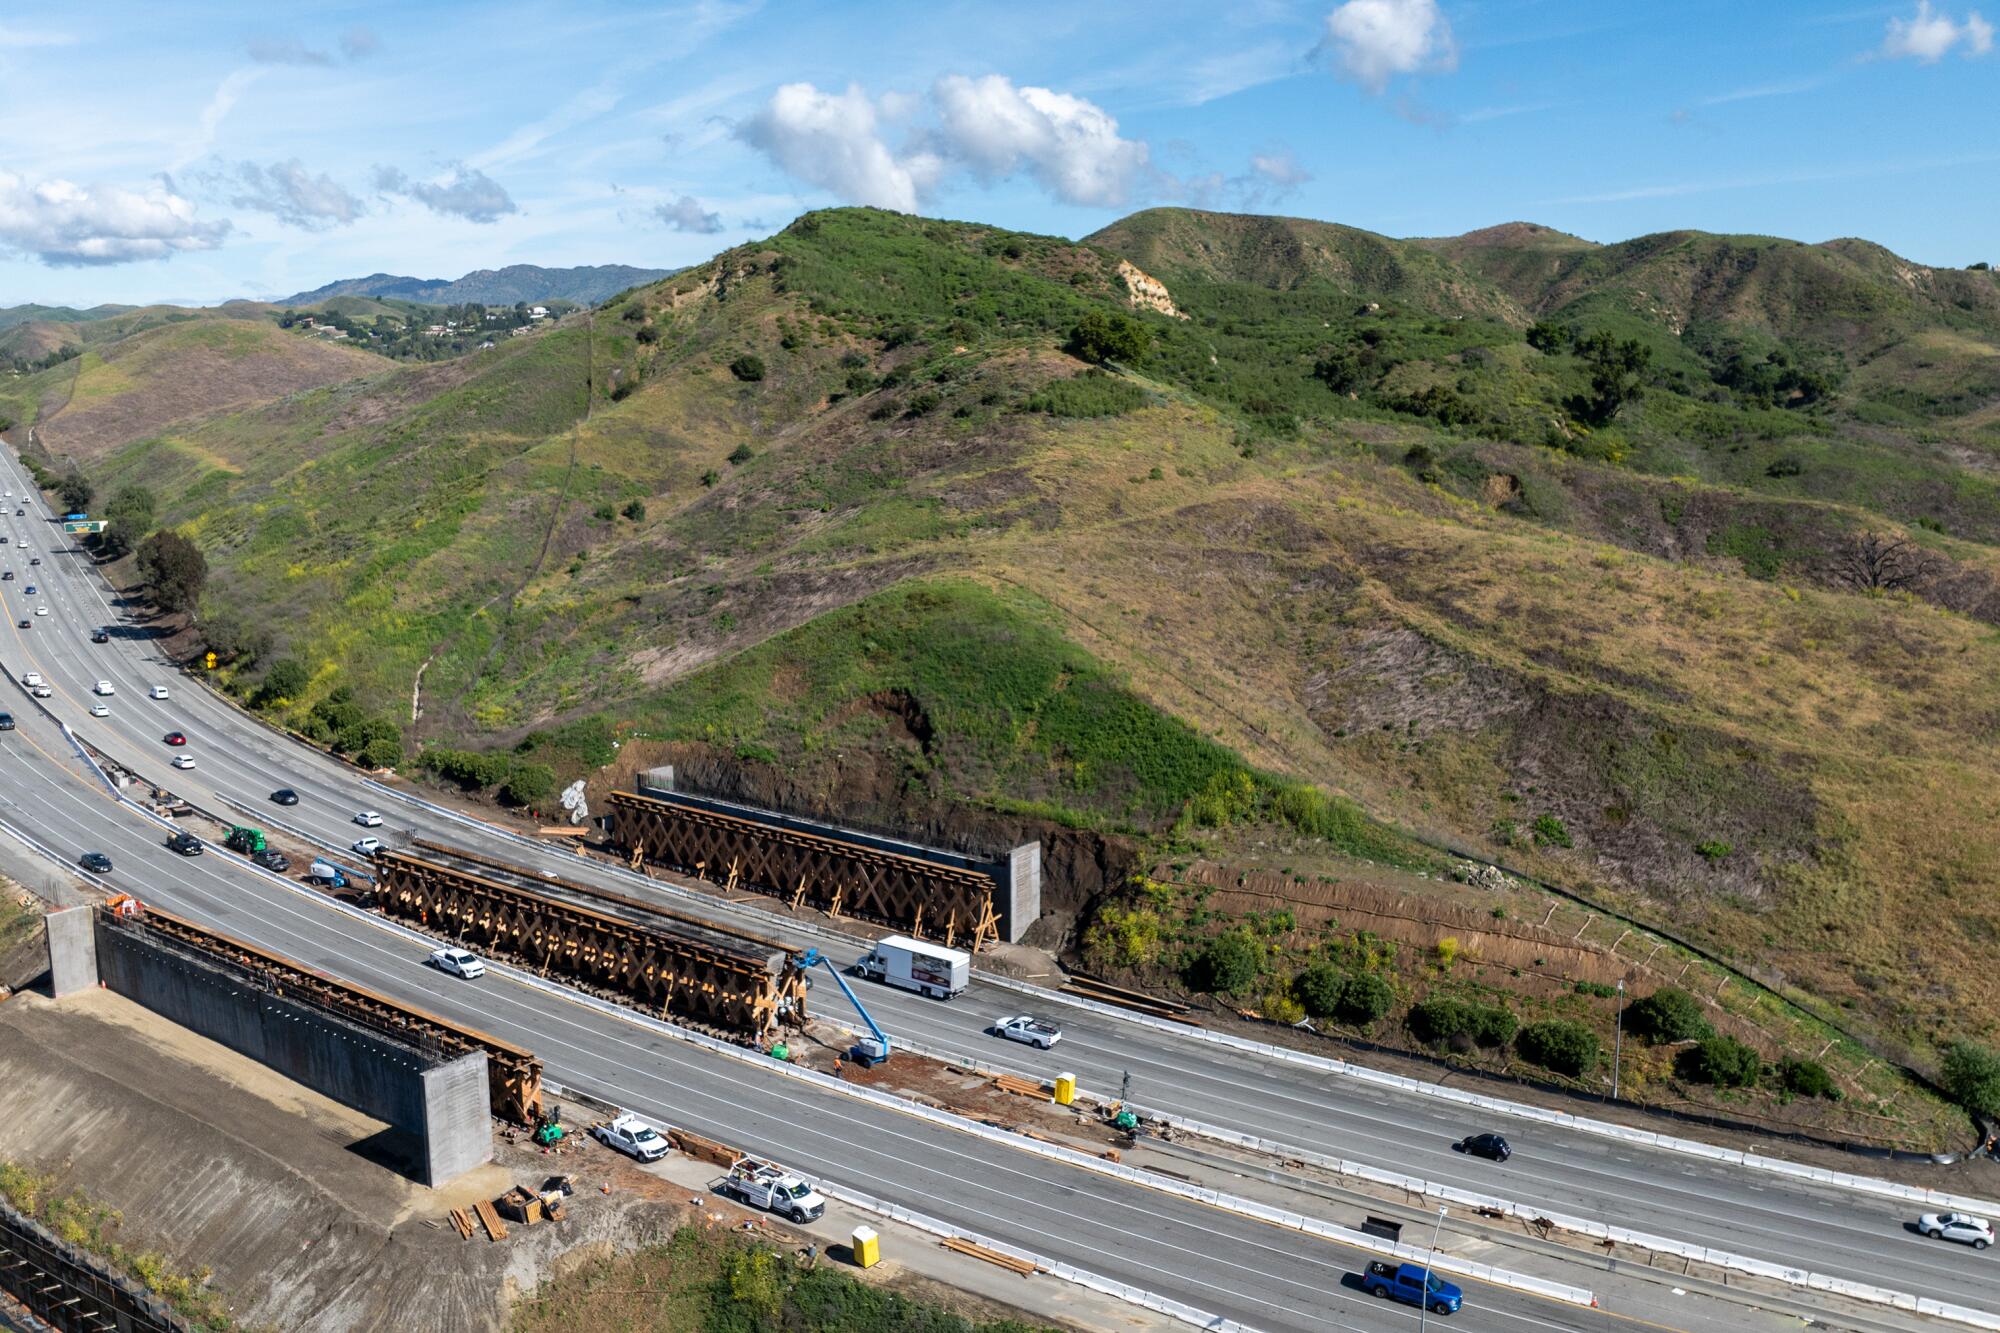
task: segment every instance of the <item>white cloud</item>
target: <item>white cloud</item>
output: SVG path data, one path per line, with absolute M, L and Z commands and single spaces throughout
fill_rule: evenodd
M 1381 93 L 1393 77 L 1429 70 L 1448 70 L 1456 67 L 1457 51 L 1451 27 L 1434 0 L 1349 0 L 1326 16 L 1326 33 L 1321 49 L 1331 51 L 1338 73 L 1373 93 Z
M 0 247 L 32 256 L 51 266 L 105 265 L 167 258 L 176 253 L 215 248 L 230 229 L 227 221 L 199 222 L 193 202 L 177 194 L 163 179 L 142 192 L 106 185 L 80 185 L 57 178 L 34 183 L 12 173 L 0 171 Z
M 761 110 L 738 128 L 738 136 L 767 156 L 788 175 L 831 192 L 846 201 L 912 213 L 941 172 L 942 163 L 933 155 L 919 151 L 899 157 L 881 140 L 878 107 L 858 85 L 838 94 L 823 92 L 807 82 L 780 86 Z
M 446 176 L 431 181 L 413 180 L 400 169 L 379 165 L 374 172 L 374 187 L 380 194 L 410 198 L 442 215 L 457 216 L 476 223 L 493 223 L 501 216 L 518 212 L 517 205 L 505 189 L 481 171 L 455 162 Z
M 1018 87 L 1003 76 L 951 76 L 940 79 L 925 97 L 894 93 L 873 99 L 857 85 L 833 94 L 804 83 L 784 85 L 735 132 L 788 174 L 851 202 L 914 212 L 953 169 L 967 170 L 986 183 L 1024 173 L 1060 202 L 1089 206 L 1119 206 L 1154 181 L 1147 144 L 1120 136 L 1116 119 L 1089 100 L 1039 87 Z M 928 123 L 912 123 L 902 149 L 891 148 L 884 130 L 897 122 L 917 122 L 928 117 Z
M 655 217 L 672 230 L 698 234 L 714 234 L 724 230 L 719 214 L 705 211 L 699 200 L 689 195 L 681 195 L 674 202 L 658 204 L 653 210 Z
M 1288 192 L 1313 179 L 1312 175 L 1299 165 L 1293 153 L 1287 149 L 1253 154 L 1250 159 L 1251 175 L 1267 186 L 1280 192 Z
M 229 190 L 229 202 L 236 207 L 270 213 L 286 223 L 313 231 L 351 224 L 366 211 L 361 200 L 324 173 L 314 177 L 297 158 L 264 166 L 246 160 L 222 172 L 204 174 L 202 183 L 218 191 Z
M 1926 64 L 1934 63 L 1962 44 L 1967 58 L 1985 55 L 1993 49 L 1995 28 L 1975 10 L 1968 11 L 1963 22 L 1956 21 L 1948 14 L 1935 10 L 1929 0 L 1920 0 L 1911 18 L 1890 18 L 1880 54 L 1888 59 L 1910 58 Z
M 1150 155 L 1146 143 L 1119 137 L 1116 119 L 1088 100 L 1038 87 L 1017 87 L 1002 75 L 974 78 L 953 75 L 939 80 L 932 93 L 940 119 L 939 141 L 948 157 L 964 163 L 988 182 L 1024 170 L 1064 203 L 1092 206 L 1118 206 L 1128 201 L 1147 169 Z

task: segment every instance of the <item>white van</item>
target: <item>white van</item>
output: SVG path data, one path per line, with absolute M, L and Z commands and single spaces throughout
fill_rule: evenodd
M 169 698 L 169 693 L 168 686 L 157 684 L 151 687 L 150 694 L 150 698 L 157 700 L 165 700 Z

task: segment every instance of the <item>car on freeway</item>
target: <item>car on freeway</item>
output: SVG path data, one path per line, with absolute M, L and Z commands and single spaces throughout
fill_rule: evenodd
M 18 628 L 23 629 L 28 629 L 32 627 L 32 620 L 28 618 L 23 618 L 18 621 Z
M 591 1135 L 607 1146 L 643 1162 L 656 1161 L 668 1152 L 668 1142 L 654 1126 L 634 1115 L 628 1113 L 591 1127 Z
M 192 834 L 185 832 L 178 832 L 167 838 L 166 845 L 170 850 L 184 856 L 193 856 L 200 855 L 203 849 L 201 841 Z
M 38 698 L 47 698 L 53 696 L 53 691 L 52 687 L 45 684 L 30 687 L 29 691 L 32 696 Z
M 10 570 L 0 571 L 0 581 L 14 581 L 16 577 L 14 571 Z
M 149 697 L 155 700 L 165 700 L 169 698 L 168 686 L 155 684 L 149 691 Z
M 1511 1147 L 1504 1136 L 1494 1133 L 1481 1133 L 1461 1140 L 1453 1144 L 1453 1150 L 1499 1162 L 1506 1162 L 1511 1156 Z
M 463 949 L 452 947 L 443 947 L 430 952 L 427 962 L 441 970 L 464 979 L 476 979 L 486 972 L 485 964 L 475 955 Z
M 357 813 L 352 819 L 355 824 L 365 827 L 380 827 L 384 822 L 381 813 L 371 810 L 365 810 Z
M 96 682 L 92 690 L 97 696 L 108 697 L 115 695 L 115 687 L 111 681 L 101 679 Z
M 108 873 L 112 871 L 113 867 L 111 860 L 104 854 L 100 852 L 87 852 L 80 857 L 79 862 L 83 869 L 95 873 Z
M 1959 1213 L 1922 1214 L 1918 1222 L 1918 1230 L 1929 1238 L 1951 1240 L 1970 1245 L 1977 1250 L 1983 1250 L 1993 1243 L 1994 1236 L 1992 1222 L 1977 1216 Z
M 31 566 L 39 566 L 42 562 L 40 557 L 32 557 L 29 562 Z
M 287 788 L 282 788 L 271 793 L 270 800 L 274 803 L 284 806 L 294 806 L 299 804 L 299 796 L 295 790 Z
M 109 634 L 106 630 L 100 629 L 91 634 L 91 642 L 98 644 L 108 643 L 110 638 Z
M 1461 1308 L 1463 1296 L 1460 1288 L 1417 1265 L 1408 1263 L 1394 1264 L 1382 1261 L 1370 1261 L 1362 1278 L 1362 1287 L 1376 1298 L 1393 1298 L 1407 1304 L 1426 1306 L 1432 1313 L 1453 1314 Z
M 28 671 L 22 675 L 22 685 L 31 687 L 45 683 L 45 679 L 38 671 Z
M 23 596 L 33 596 L 37 595 L 37 590 L 36 585 L 26 585 L 23 590 Z
M 368 836 L 356 840 L 351 846 L 351 850 L 357 854 L 366 857 L 371 857 L 381 850 L 384 845 L 382 839 L 372 836 Z
M 26 549 L 28 545 L 25 540 L 17 540 L 17 549 Z
M 253 863 L 265 869 L 278 873 L 283 873 L 289 870 L 291 864 L 288 857 L 274 849 L 267 849 L 251 857 Z
M 1062 1039 L 1062 1033 L 1058 1026 L 1046 1020 L 1026 1015 L 997 1019 L 991 1030 L 1001 1037 L 1035 1046 L 1040 1049 L 1047 1050 Z
M 173 747 L 184 746 L 188 743 L 186 735 L 179 731 L 170 731 L 163 738 L 165 744 Z
M 14 730 L 16 727 L 16 722 L 11 713 L 7 712 L 0 712 L 0 731 L 9 730 Z
M 90 717 L 108 717 L 110 711 L 107 705 L 100 702 L 92 704 L 89 710 Z
M 49 609 L 46 605 L 38 605 L 35 610 L 34 614 L 38 617 L 44 617 L 50 614 Z
M 175 756 L 171 762 L 176 769 L 185 770 L 193 769 L 196 765 L 196 761 L 191 754 L 182 753 Z

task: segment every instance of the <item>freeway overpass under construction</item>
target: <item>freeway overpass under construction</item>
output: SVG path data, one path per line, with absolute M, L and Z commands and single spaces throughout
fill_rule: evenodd
M 766 1040 L 783 1021 L 802 1026 L 806 1018 L 806 987 L 798 950 L 753 934 L 704 922 L 643 901 L 549 876 L 537 876 L 447 844 L 418 840 L 418 853 L 385 849 L 375 860 L 377 908 L 383 913 L 482 948 L 511 955 L 533 967 L 562 975 L 653 1010 Z

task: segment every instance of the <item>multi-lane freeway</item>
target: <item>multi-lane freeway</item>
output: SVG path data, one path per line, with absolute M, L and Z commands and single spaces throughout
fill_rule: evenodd
M 418 951 L 217 855 L 183 863 L 161 849 L 159 832 L 118 808 L 17 686 L 10 706 L 22 728 L 3 742 L 27 762 L 0 764 L 0 822 L 30 831 L 67 858 L 101 849 L 118 863 L 113 879 L 156 901 L 305 961 L 488 1028 L 541 1054 L 555 1078 L 935 1214 L 942 1200 L 962 1203 L 964 1224 L 1061 1258 L 1265 1328 L 1388 1318 L 1338 1285 L 1356 1258 L 1215 1213 L 1029 1160 L 986 1161 L 987 1146 L 852 1102 L 836 1104 L 661 1037 L 510 984 L 466 992 L 417 965 Z M 1029 1007 L 1018 993 L 981 982 L 952 1005 L 873 987 L 864 994 L 891 1033 L 1039 1076 L 1072 1069 L 1086 1088 L 1114 1091 L 1128 1072 L 1137 1103 L 1308 1149 L 1759 1258 L 1988 1309 L 2000 1305 L 2000 1259 L 1925 1241 L 1906 1230 L 1912 1211 L 1882 1200 L 1496 1115 L 1473 1121 L 1448 1104 L 1249 1055 L 1111 1017 L 1045 1004 L 1064 1026 L 1065 1041 L 1050 1054 L 998 1042 L 983 1031 L 995 1017 Z M 15 492 L 0 521 L 15 581 L 0 583 L 0 662 L 14 681 L 35 669 L 55 688 L 46 708 L 116 762 L 220 812 L 239 808 L 336 848 L 358 836 L 354 812 L 380 808 L 391 842 L 418 831 L 516 862 L 639 895 L 666 892 L 615 868 L 526 844 L 387 795 L 342 764 L 268 729 L 172 670 L 67 538 L 10 454 L 0 458 L 0 488 Z M 1573 1312 L 1482 1291 L 1477 1305 L 1495 1316 L 1572 1327 Z M 1502 1166 L 1452 1154 L 1449 1144 L 1475 1128 L 1505 1131 L 1517 1150 Z M 793 928 L 768 914 L 703 898 L 700 908 L 787 938 Z M 184 731 L 195 768 L 173 771 L 163 734 Z M 95 681 L 110 680 L 109 717 L 89 717 Z M 280 810 L 267 797 L 280 786 L 297 790 L 301 804 Z M 1993 1182 L 1971 1176 L 1965 1192 L 1991 1194 Z M 147 698 L 152 684 L 169 685 L 169 700 Z

